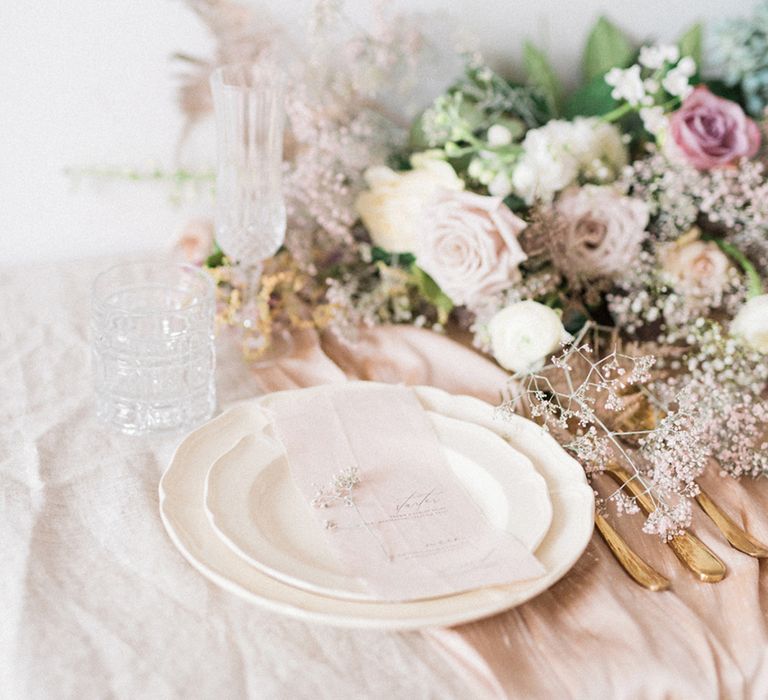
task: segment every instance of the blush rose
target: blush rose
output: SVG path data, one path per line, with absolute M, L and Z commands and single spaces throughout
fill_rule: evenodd
M 417 264 L 429 274 L 455 304 L 473 307 L 483 303 L 488 297 L 503 291 L 520 277 L 518 265 L 527 258 L 516 239 L 527 223 L 513 214 L 499 197 L 490 197 L 463 191 L 442 191 L 440 195 L 426 210 L 424 226 L 417 251 Z

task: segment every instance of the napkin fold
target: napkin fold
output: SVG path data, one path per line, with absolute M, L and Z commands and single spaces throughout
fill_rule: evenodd
M 545 571 L 533 554 L 513 535 L 492 526 L 453 473 L 429 417 L 411 389 L 401 386 L 369 385 L 361 382 L 326 386 L 290 396 L 277 394 L 268 404 L 272 413 L 274 434 L 284 445 L 294 483 L 313 508 L 315 526 L 323 528 L 342 571 L 360 582 L 375 600 L 391 602 L 430 598 L 537 577 Z

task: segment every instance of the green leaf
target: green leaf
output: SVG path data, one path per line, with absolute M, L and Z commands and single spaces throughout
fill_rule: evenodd
M 730 86 L 721 80 L 713 79 L 708 79 L 706 84 L 713 94 L 718 96 L 738 103 L 744 106 L 745 103 L 743 94 L 739 86 Z
M 523 57 L 529 84 L 536 86 L 541 90 L 548 103 L 549 108 L 553 116 L 558 116 L 562 99 L 562 86 L 545 54 L 528 41 L 526 41 L 523 50 Z
M 445 324 L 454 305 L 450 298 L 444 293 L 436 282 L 429 275 L 416 265 L 412 264 L 410 269 L 414 283 L 424 298 L 436 307 L 438 314 L 438 320 L 440 324 Z
M 681 56 L 689 56 L 694 59 L 698 67 L 700 66 L 702 53 L 702 43 L 703 27 L 701 23 L 696 23 L 689 28 L 678 40 L 678 44 Z
M 744 253 L 731 243 L 719 238 L 714 238 L 715 243 L 720 247 L 722 251 L 728 255 L 741 266 L 745 273 L 747 280 L 747 299 L 752 298 L 763 294 L 763 287 L 761 277 L 754 265 Z
M 528 206 L 524 200 L 518 196 L 514 194 L 509 194 L 504 200 L 504 202 L 511 211 L 516 212 L 525 210 Z
M 568 120 L 576 116 L 601 116 L 612 111 L 618 104 L 611 96 L 612 87 L 607 84 L 602 76 L 598 76 L 572 94 L 565 104 L 564 115 Z
M 422 112 L 413 122 L 410 128 L 408 144 L 410 149 L 414 151 L 420 151 L 425 150 L 431 146 L 424 132 L 423 125 L 423 121 L 424 113 Z
M 586 80 L 591 81 L 604 75 L 612 68 L 617 67 L 624 68 L 631 64 L 634 54 L 634 49 L 628 40 L 620 30 L 605 18 L 601 16 L 590 33 L 586 45 L 583 61 L 583 67 Z
M 208 268 L 214 268 L 222 266 L 224 263 L 224 254 L 220 247 L 215 242 L 213 250 L 206 260 L 204 265 Z
M 567 332 L 573 335 L 575 335 L 581 330 L 588 320 L 587 316 L 583 311 L 575 309 L 566 309 L 563 314 L 562 321 L 564 327 Z
M 391 267 L 408 267 L 412 265 L 416 258 L 413 254 L 407 252 L 399 253 L 391 253 L 378 246 L 373 246 L 371 253 L 372 262 L 382 262 Z

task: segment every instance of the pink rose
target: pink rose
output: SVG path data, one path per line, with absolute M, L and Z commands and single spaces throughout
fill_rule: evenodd
M 675 145 L 685 159 L 695 167 L 704 170 L 725 166 L 742 157 L 753 157 L 760 146 L 760 131 L 755 122 L 746 116 L 741 107 L 736 103 L 716 96 L 703 86 L 699 86 L 685 99 L 680 109 L 670 115 L 670 133 Z
M 420 267 L 428 273 L 456 305 L 479 306 L 488 297 L 502 292 L 521 276 L 517 266 L 527 258 L 517 240 L 517 236 L 527 224 L 511 212 L 499 197 L 484 196 L 468 192 L 444 190 L 425 210 L 424 227 L 419 239 L 417 261 Z
M 694 297 L 719 297 L 728 282 L 730 264 L 728 258 L 714 242 L 706 242 L 699 240 L 674 242 L 661 250 L 662 267 L 677 290 Z
M 212 220 L 205 218 L 197 218 L 188 222 L 181 234 L 176 244 L 176 249 L 180 250 L 188 262 L 197 265 L 202 265 L 213 251 L 214 237 L 214 226 Z
M 558 267 L 567 274 L 586 279 L 617 276 L 625 272 L 635 263 L 647 234 L 645 230 L 649 220 L 648 206 L 641 200 L 626 196 L 610 186 L 585 185 L 567 189 L 558 198 L 555 208 L 561 220 L 561 226 L 551 242 L 553 258 Z

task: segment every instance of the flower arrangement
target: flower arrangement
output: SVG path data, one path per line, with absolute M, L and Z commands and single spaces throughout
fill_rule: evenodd
M 286 245 L 256 282 L 216 247 L 210 231 L 196 221 L 183 243 L 198 258 L 208 244 L 206 262 L 220 285 L 221 318 L 242 331 L 246 352 L 257 355 L 275 329 L 311 326 L 349 336 L 362 325 L 408 323 L 443 331 L 455 326 L 472 331 L 477 347 L 491 354 L 525 390 L 508 404 L 539 418 L 594 473 L 609 460 L 624 459 L 658 497 L 659 506 L 647 528 L 667 538 L 687 523 L 696 478 L 711 458 L 732 476 L 766 474 L 768 311 L 768 193 L 763 146 L 768 98 L 768 3 L 761 3 L 754 18 L 728 19 L 711 34 L 713 66 L 702 66 L 703 27 L 695 24 L 674 44 L 636 45 L 604 17 L 592 29 L 583 52 L 584 84 L 567 95 L 543 52 L 529 42 L 524 48 L 525 81 L 513 82 L 497 74 L 476 54 L 458 56 L 444 35 L 435 40 L 436 23 L 378 8 L 376 26 L 364 32 L 347 19 L 341 0 L 317 0 L 307 56 L 298 61 L 288 101 L 285 184 L 289 221 Z M 273 60 L 284 37 L 272 24 L 228 0 L 193 0 L 189 4 L 208 23 L 219 43 L 215 61 L 181 57 L 189 68 L 180 91 L 189 127 L 210 109 L 205 78 L 216 62 Z

